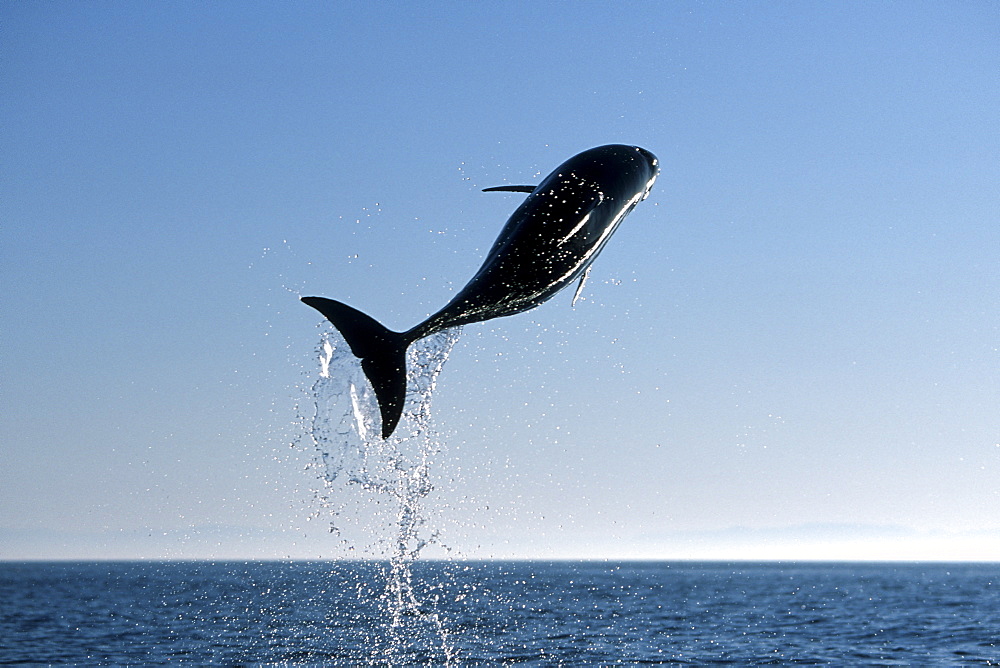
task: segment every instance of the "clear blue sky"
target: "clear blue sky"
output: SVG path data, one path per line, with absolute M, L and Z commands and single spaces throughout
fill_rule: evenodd
M 631 215 L 599 258 L 577 308 L 566 294 L 527 314 L 468 327 L 443 372 L 434 409 L 449 446 L 439 458 L 435 508 L 456 553 L 471 556 L 628 556 L 1000 558 L 1000 10 L 995 2 L 665 3 L 150 3 L 2 2 L 0 36 L 0 323 L 0 557 L 338 556 L 315 513 L 309 448 L 289 447 L 301 430 L 295 414 L 313 377 L 319 318 L 297 296 L 315 293 L 351 302 L 393 327 L 407 328 L 441 306 L 474 273 L 519 196 L 478 192 L 503 182 L 528 183 L 580 150 L 612 141 L 642 145 L 659 156 L 663 171 L 651 197 Z

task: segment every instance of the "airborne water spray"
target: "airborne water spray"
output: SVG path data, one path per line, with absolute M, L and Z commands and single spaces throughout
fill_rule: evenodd
M 407 393 L 402 420 L 392 436 L 384 440 L 379 433 L 379 406 L 358 362 L 337 329 L 327 328 L 323 333 L 318 348 L 320 372 L 310 391 L 316 409 L 308 431 L 317 451 L 317 465 L 324 488 L 321 504 L 331 511 L 331 532 L 341 536 L 350 555 L 382 560 L 385 564 L 386 588 L 383 597 L 389 618 L 384 658 L 404 664 L 418 655 L 439 664 L 451 664 L 455 656 L 443 621 L 430 602 L 422 600 L 414 585 L 413 565 L 427 546 L 438 542 L 438 531 L 429 523 L 425 501 L 432 489 L 431 468 L 443 445 L 432 424 L 430 406 L 437 378 L 460 334 L 460 327 L 439 332 L 412 345 L 407 352 Z M 365 526 L 347 527 L 352 521 Z

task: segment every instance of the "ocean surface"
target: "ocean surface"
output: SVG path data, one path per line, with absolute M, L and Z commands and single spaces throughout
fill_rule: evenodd
M 569 666 L 596 665 L 774 665 L 967 666 L 1000 664 L 1000 564 L 742 563 L 638 562 L 415 562 L 406 589 L 394 586 L 389 562 L 0 562 L 0 665 L 218 665 L 222 666 L 497 665 Z

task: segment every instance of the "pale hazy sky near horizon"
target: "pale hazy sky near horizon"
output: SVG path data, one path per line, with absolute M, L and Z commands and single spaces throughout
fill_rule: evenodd
M 473 273 L 520 196 L 479 192 L 484 186 L 532 181 L 582 149 L 613 142 L 641 145 L 657 154 L 663 170 L 651 196 L 627 219 L 594 265 L 580 304 L 564 293 L 532 312 L 466 328 L 441 376 L 433 409 L 448 445 L 438 461 L 434 514 L 454 555 L 476 557 L 959 558 L 1000 560 L 1000 5 L 991 2 L 253 3 L 1 2 L 0 280 L 1 285 L 0 558 L 341 557 L 312 498 L 317 486 L 297 416 L 314 375 L 319 316 L 297 298 L 312 293 L 347 301 L 395 328 L 407 328 L 441 306 Z

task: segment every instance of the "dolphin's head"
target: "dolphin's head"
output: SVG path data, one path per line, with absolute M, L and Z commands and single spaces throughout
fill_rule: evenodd
M 565 189 L 598 192 L 608 205 L 619 206 L 613 203 L 629 202 L 633 206 L 647 197 L 659 172 L 659 161 L 652 152 L 637 146 L 622 144 L 610 144 L 593 148 L 576 155 L 562 164 L 535 189 L 535 193 L 542 191 L 561 192 Z M 565 197 L 559 193 L 560 200 Z

